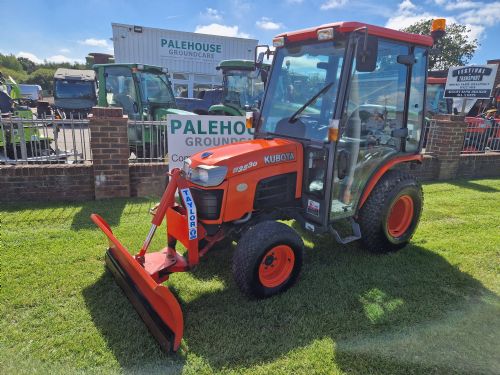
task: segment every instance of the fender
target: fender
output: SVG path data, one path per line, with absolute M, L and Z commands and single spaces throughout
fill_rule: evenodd
M 423 154 L 415 154 L 413 155 L 406 155 L 397 157 L 392 159 L 388 161 L 377 170 L 372 176 L 366 186 L 360 199 L 360 202 L 358 206 L 358 210 L 362 207 L 371 193 L 373 189 L 376 185 L 382 176 L 390 169 L 394 166 L 398 164 L 411 161 L 415 161 L 422 162 L 423 158 Z

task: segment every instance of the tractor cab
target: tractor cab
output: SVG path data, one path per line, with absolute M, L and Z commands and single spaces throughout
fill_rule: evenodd
M 240 116 L 245 115 L 245 112 L 259 107 L 263 96 L 265 83 L 270 66 L 271 65 L 262 63 L 257 66 L 254 61 L 246 60 L 225 60 L 220 62 L 216 69 L 222 71 L 223 77 L 223 94 L 222 103 L 211 106 L 209 109 L 209 114 L 220 114 L 234 116 Z
M 188 115 L 193 113 L 177 109 L 171 83 L 167 75 L 166 69 L 154 66 L 139 64 L 124 64 L 113 63 L 109 64 L 97 64 L 93 67 L 97 74 L 98 84 L 98 105 L 106 107 L 121 107 L 124 114 L 133 120 L 142 120 L 153 121 L 166 120 L 167 114 L 175 114 Z M 137 123 L 128 127 L 130 151 L 139 159 L 148 158 L 162 159 L 167 152 L 166 128 L 155 125 L 145 125 L 141 123 Z
M 124 112 L 130 119 L 153 120 L 164 120 L 167 114 L 187 114 L 188 112 L 176 109 L 175 99 L 173 93 L 171 83 L 167 75 L 167 71 L 159 67 L 141 64 L 97 64 L 93 66 L 97 74 L 99 87 L 98 106 L 122 107 Z
M 272 68 L 261 110 L 256 116 L 256 138 L 265 139 L 283 138 L 299 143 L 304 162 L 301 202 L 305 220 L 310 228 L 321 227 L 326 229 L 332 220 L 355 215 L 369 193 L 374 176 L 397 162 L 420 159 L 420 140 L 423 126 L 427 57 L 434 40 L 429 36 L 419 36 L 355 22 L 343 22 L 280 35 L 272 40 L 276 49 Z

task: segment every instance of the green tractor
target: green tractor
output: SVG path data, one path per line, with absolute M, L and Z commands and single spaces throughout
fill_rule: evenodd
M 168 114 L 192 115 L 193 113 L 177 109 L 171 83 L 167 75 L 167 71 L 159 67 L 141 64 L 129 64 L 113 63 L 111 64 L 97 64 L 92 67 L 96 71 L 99 89 L 98 96 L 98 106 L 109 107 L 121 107 L 124 114 L 133 120 L 139 120 L 135 125 L 129 126 L 128 131 L 130 150 L 139 158 L 162 158 L 167 152 L 166 141 L 167 137 L 166 128 L 148 123 L 148 121 L 165 121 Z
M 250 60 L 222 60 L 216 69 L 222 70 L 224 91 L 222 103 L 213 105 L 209 109 L 209 114 L 215 114 L 234 116 L 244 116 L 246 112 L 259 107 L 264 91 L 265 82 L 267 78 L 267 74 L 270 68 L 269 64 L 263 64 L 259 67 L 256 67 L 255 62 Z

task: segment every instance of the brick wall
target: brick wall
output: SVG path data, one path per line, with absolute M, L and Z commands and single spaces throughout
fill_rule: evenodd
M 404 163 L 394 167 L 412 174 L 417 177 L 421 181 L 431 181 L 436 179 L 439 174 L 439 160 L 435 157 L 429 155 L 425 155 L 421 164 L 415 163 Z
M 139 163 L 130 164 L 129 170 L 130 174 L 130 195 L 134 197 L 140 197 L 153 196 L 158 197 L 162 195 L 168 181 L 166 173 L 168 169 L 168 164 L 164 163 L 153 164 Z
M 459 166 L 456 178 L 479 178 L 500 177 L 500 154 L 496 153 L 488 153 L 484 154 L 461 155 L 459 159 Z
M 124 116 L 121 108 L 103 107 L 93 107 L 89 123 L 89 127 L 91 136 L 90 141 L 90 145 L 92 150 L 95 191 L 95 199 L 122 197 L 130 197 L 129 162 L 128 160 L 130 152 L 128 141 L 128 118 Z
M 71 201 L 90 200 L 94 199 L 94 187 L 93 170 L 92 165 L 70 165 L 62 164 L 60 165 L 22 165 L 14 166 L 12 165 L 0 166 L 0 201 L 4 202 L 15 201 Z

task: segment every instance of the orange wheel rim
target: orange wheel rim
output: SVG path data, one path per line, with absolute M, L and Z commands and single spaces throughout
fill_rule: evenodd
M 400 237 L 407 231 L 411 224 L 413 218 L 414 210 L 414 203 L 412 198 L 408 195 L 402 195 L 395 201 L 390 210 L 387 223 L 387 229 L 389 234 L 393 237 Z
M 291 247 L 287 245 L 278 245 L 269 250 L 264 256 L 259 266 L 259 279 L 262 285 L 269 288 L 277 287 L 287 281 L 291 274 L 294 266 L 295 256 Z

